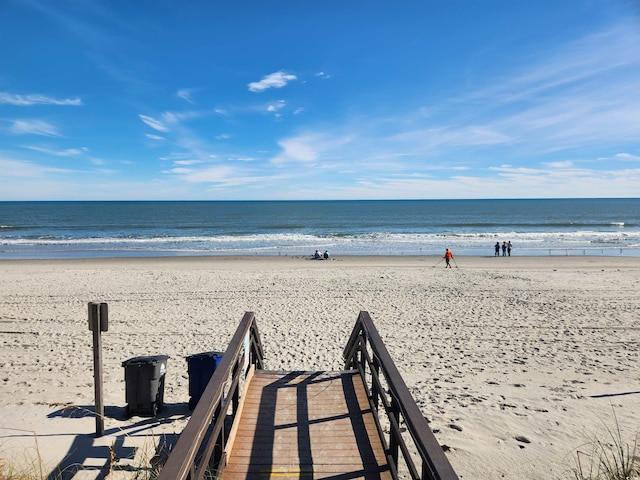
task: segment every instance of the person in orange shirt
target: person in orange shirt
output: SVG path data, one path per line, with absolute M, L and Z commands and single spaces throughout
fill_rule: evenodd
M 451 251 L 447 248 L 445 254 L 443 258 L 444 258 L 446 263 L 445 268 L 452 268 L 450 264 L 450 261 L 453 257 L 453 255 Z

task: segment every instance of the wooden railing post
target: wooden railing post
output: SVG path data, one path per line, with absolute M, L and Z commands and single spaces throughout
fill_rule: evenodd
M 234 416 L 238 411 L 238 410 L 240 394 L 239 388 L 238 388 L 234 390 L 232 397 L 232 409 Z M 240 367 L 240 362 L 238 362 L 234 367 L 232 373 L 232 377 L 235 378 L 238 373 L 238 371 Z M 249 355 L 249 352 L 245 352 L 245 355 Z
M 398 461 L 399 439 L 397 438 L 398 433 L 391 425 L 389 436 L 389 444 L 390 454 L 393 460 L 395 465 L 397 465 Z M 400 412 L 395 397 L 392 397 L 391 402 L 390 415 L 395 421 L 397 426 L 399 424 Z
M 210 461 L 209 466 L 217 470 L 222 466 L 220 465 L 225 444 L 224 439 L 225 430 L 226 429 L 222 428 L 215 442 L 213 453 Z M 214 418 L 217 419 L 222 412 L 222 401 L 218 406 L 215 411 Z
M 381 393 L 375 384 L 372 387 L 372 400 L 377 410 L 379 403 L 379 397 Z M 375 372 L 376 377 L 379 377 L 380 367 L 378 357 L 374 354 L 373 360 L 373 364 L 372 371 Z

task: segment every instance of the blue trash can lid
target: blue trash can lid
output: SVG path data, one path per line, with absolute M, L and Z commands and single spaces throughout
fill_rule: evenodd
M 218 352 L 213 351 L 209 352 L 204 352 L 196 354 L 186 357 L 187 362 L 188 361 L 193 360 L 197 360 L 209 358 L 220 358 L 224 355 L 223 354 L 222 352 Z
M 141 356 L 132 358 L 124 361 L 121 365 L 124 367 L 131 364 L 155 364 L 159 362 L 166 362 L 170 357 L 167 355 L 157 355 L 153 356 Z

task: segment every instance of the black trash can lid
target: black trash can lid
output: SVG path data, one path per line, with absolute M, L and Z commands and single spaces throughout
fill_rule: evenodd
M 222 357 L 224 353 L 220 352 L 217 352 L 213 351 L 211 352 L 204 352 L 196 354 L 186 357 L 186 361 L 204 359 L 216 357 Z
M 122 364 L 123 367 L 133 364 L 155 364 L 161 362 L 166 362 L 170 357 L 167 355 L 157 355 L 153 356 L 141 356 L 132 358 L 124 361 Z

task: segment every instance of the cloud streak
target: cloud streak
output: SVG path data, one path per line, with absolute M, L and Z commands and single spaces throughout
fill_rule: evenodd
M 139 118 L 148 126 L 157 131 L 163 132 L 164 133 L 169 132 L 169 128 L 161 121 L 145 115 L 139 114 Z
M 185 89 L 180 89 L 176 94 L 177 97 L 182 99 L 192 104 L 194 103 L 193 98 L 193 93 L 196 91 L 193 89 L 183 88 Z
M 48 122 L 40 120 L 14 120 L 9 128 L 10 133 L 16 135 L 37 135 L 53 137 L 58 137 L 60 134 L 56 126 Z
M 7 104 L 17 106 L 49 105 L 60 106 L 82 106 L 84 102 L 79 98 L 64 98 L 60 99 L 39 94 L 29 94 L 27 95 L 11 94 L 7 92 L 0 92 L 0 104 Z
M 27 148 L 31 150 L 37 151 L 49 155 L 60 157 L 72 157 L 81 155 L 86 153 L 89 150 L 85 147 L 80 149 L 72 148 L 64 150 L 56 150 L 48 148 L 41 147 L 35 146 L 28 146 Z

